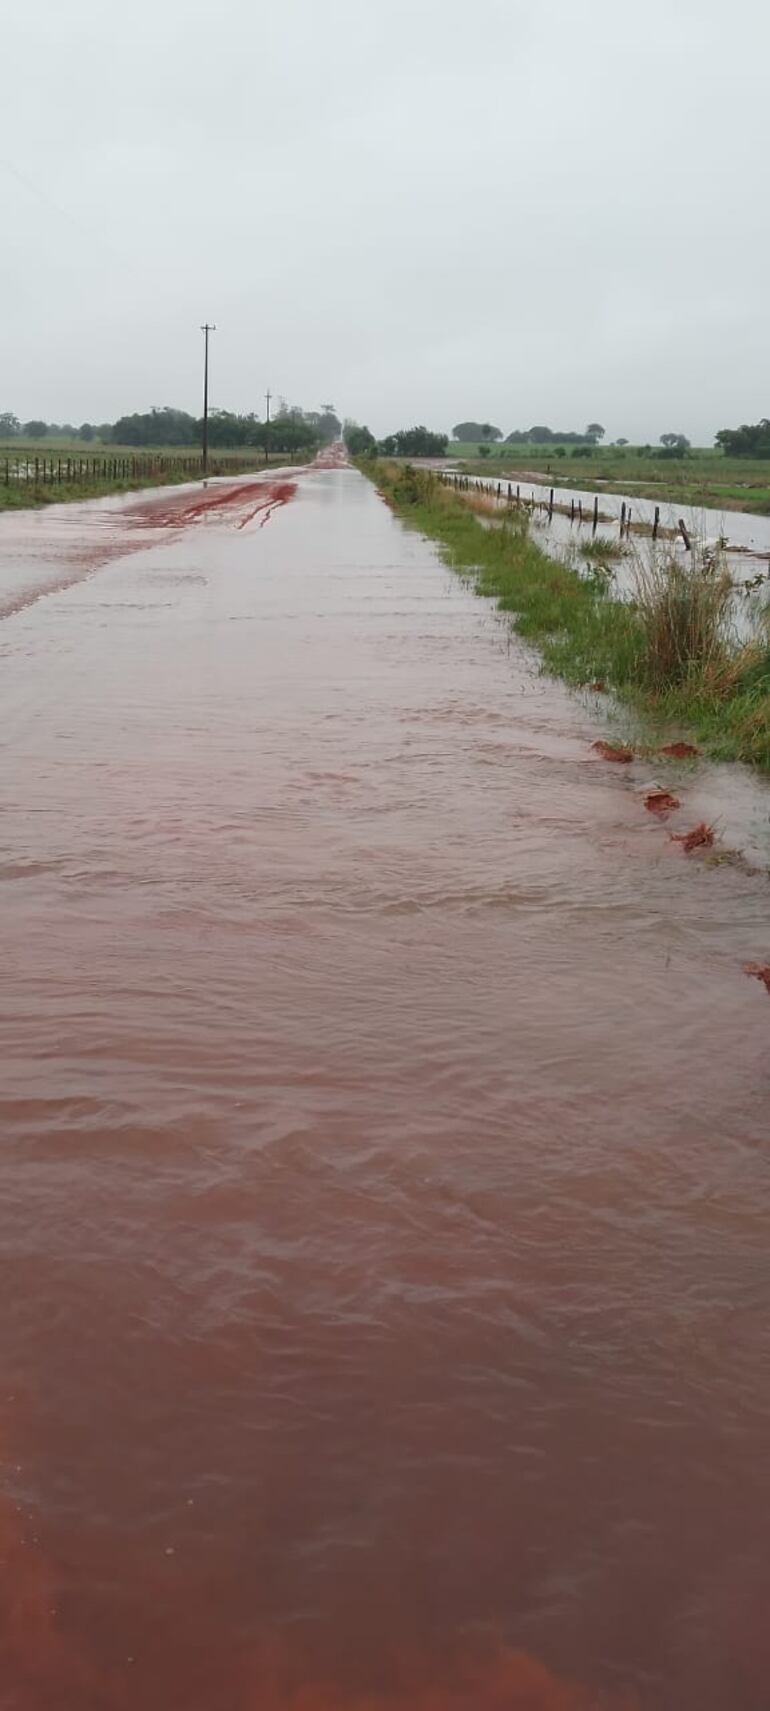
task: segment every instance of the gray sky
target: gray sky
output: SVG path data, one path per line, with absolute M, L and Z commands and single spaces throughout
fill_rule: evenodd
M 200 321 L 214 319 L 213 400 L 219 405 L 262 412 L 265 386 L 311 408 L 329 400 L 379 433 L 420 420 L 445 430 L 463 417 L 490 418 L 505 431 L 539 422 L 567 429 L 599 418 L 612 436 L 651 439 L 670 429 L 707 444 L 718 427 L 770 413 L 770 238 L 768 227 L 770 10 L 762 0 L 545 0 L 484 0 L 219 0 L 218 8 L 195 0 L 0 0 L 0 210 L 0 409 L 80 423 L 164 402 L 199 411 Z

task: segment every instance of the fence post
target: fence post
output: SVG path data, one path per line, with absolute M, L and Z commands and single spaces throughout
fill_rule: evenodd
M 625 527 L 626 515 L 626 505 L 624 500 L 621 507 L 620 526 L 621 537 L 623 535 Z
M 660 507 L 656 505 L 652 534 L 653 543 L 657 540 L 660 517 Z
M 548 512 L 549 522 L 552 521 L 554 506 L 554 489 L 553 486 L 550 490 Z
M 593 514 L 593 531 L 595 534 L 598 527 L 599 515 L 599 501 L 598 496 L 595 496 Z
M 686 551 L 691 551 L 691 542 L 684 520 L 680 517 L 678 521 L 678 526 L 683 538 Z

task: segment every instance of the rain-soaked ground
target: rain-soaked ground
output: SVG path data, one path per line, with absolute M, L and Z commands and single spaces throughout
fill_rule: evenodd
M 325 469 L 0 519 L 2 1037 L 0 1507 L 0 1706 L 15 1711 L 765 1711 L 770 1700 L 770 1167 L 770 999 L 743 968 L 770 953 L 767 878 L 738 865 L 711 865 L 670 840 L 707 812 L 727 844 L 769 863 L 768 792 L 744 773 L 639 761 L 626 770 L 598 758 L 596 710 L 545 678 L 493 613 L 398 523 L 355 470 Z M 644 810 L 645 787 L 673 782 L 683 806 L 664 823 Z

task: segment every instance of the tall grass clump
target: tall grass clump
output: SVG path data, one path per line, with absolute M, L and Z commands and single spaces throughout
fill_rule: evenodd
M 728 685 L 746 662 L 735 631 L 734 612 L 735 589 L 722 550 L 695 543 L 691 551 L 681 554 L 672 550 L 637 553 L 633 576 L 633 596 L 642 631 L 643 647 L 640 665 L 647 686 L 657 695 L 688 686 L 719 693 L 720 684 Z

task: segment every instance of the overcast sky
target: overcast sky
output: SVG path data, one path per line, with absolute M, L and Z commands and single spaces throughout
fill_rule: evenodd
M 417 421 L 446 430 L 463 417 L 489 418 L 505 431 L 539 422 L 566 429 L 601 419 L 611 437 L 649 440 L 670 429 L 706 444 L 720 426 L 770 414 L 769 9 L 763 0 L 540 0 L 219 0 L 218 7 L 195 0 L 0 0 L 0 211 L 0 410 L 79 423 L 165 403 L 200 411 L 201 320 L 215 320 L 211 394 L 216 405 L 262 413 L 265 387 L 309 408 L 330 401 L 380 434 Z

